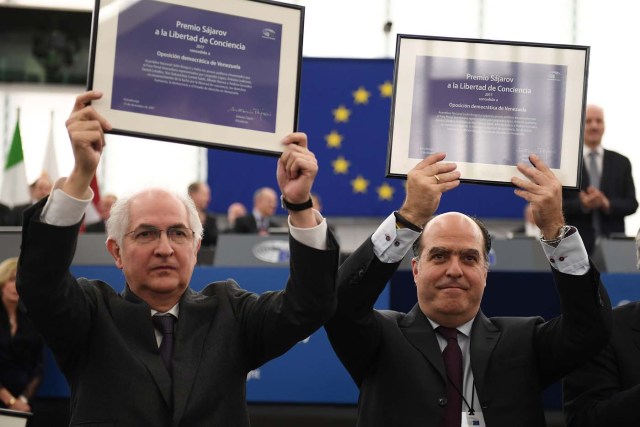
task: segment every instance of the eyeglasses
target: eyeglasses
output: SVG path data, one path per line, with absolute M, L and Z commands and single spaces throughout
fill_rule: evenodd
M 195 236 L 195 232 L 189 228 L 185 227 L 170 227 L 164 230 L 153 227 L 140 227 L 125 234 L 125 236 L 131 235 L 132 239 L 137 243 L 145 244 L 154 242 L 160 239 L 162 232 L 165 231 L 169 240 L 177 244 L 183 244 L 191 242 Z

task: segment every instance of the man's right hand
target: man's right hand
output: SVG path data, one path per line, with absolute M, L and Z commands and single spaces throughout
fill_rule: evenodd
M 102 93 L 98 91 L 88 91 L 78 96 L 66 125 L 72 146 L 75 161 L 72 171 L 61 188 L 68 195 L 81 199 L 89 198 L 88 190 L 92 179 L 96 172 L 105 143 L 104 130 L 110 130 L 111 126 L 108 121 L 94 110 L 90 102 L 102 98 Z
M 446 153 L 434 153 L 421 161 L 407 174 L 406 198 L 399 212 L 405 219 L 418 226 L 422 227 L 436 211 L 443 193 L 457 187 L 460 183 L 460 172 L 455 170 L 458 166 L 454 163 L 445 163 L 441 161 L 446 157 Z

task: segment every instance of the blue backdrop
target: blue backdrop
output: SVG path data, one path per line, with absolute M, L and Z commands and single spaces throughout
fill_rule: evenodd
M 330 216 L 385 216 L 400 206 L 405 196 L 403 179 L 385 179 L 393 76 L 393 59 L 328 59 L 306 58 L 303 59 L 298 130 L 308 134 L 310 147 L 319 159 L 320 171 L 313 189 L 322 199 L 325 215 Z M 239 201 L 251 208 L 253 191 L 263 186 L 277 187 L 275 175 L 276 158 L 267 156 L 210 149 L 208 154 L 209 182 L 212 192 L 211 210 L 223 214 L 231 202 Z M 514 195 L 511 187 L 463 184 L 458 189 L 444 196 L 439 211 L 460 211 L 483 218 L 523 218 L 524 202 Z

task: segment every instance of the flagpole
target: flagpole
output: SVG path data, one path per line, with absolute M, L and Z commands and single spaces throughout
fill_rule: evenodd
M 5 91 L 4 98 L 4 119 L 3 136 L 2 153 L 6 152 L 9 145 L 9 141 L 8 137 L 9 133 L 9 122 L 10 124 L 9 115 L 9 96 Z

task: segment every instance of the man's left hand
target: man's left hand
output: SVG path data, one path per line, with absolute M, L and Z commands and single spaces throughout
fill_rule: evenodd
M 517 188 L 514 193 L 529 202 L 532 207 L 532 211 L 535 222 L 542 232 L 544 239 L 550 240 L 557 237 L 564 222 L 562 210 L 562 185 L 551 169 L 536 155 L 532 154 L 529 159 L 533 166 L 530 166 L 520 162 L 517 166 L 518 170 L 529 180 L 518 177 L 513 177 L 511 181 Z

